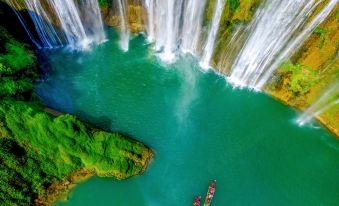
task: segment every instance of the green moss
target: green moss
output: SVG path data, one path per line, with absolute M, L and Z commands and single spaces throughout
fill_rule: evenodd
M 60 185 L 66 182 L 72 182 L 72 175 L 84 171 L 91 175 L 110 176 L 122 179 L 140 174 L 144 169 L 152 152 L 142 144 L 117 133 L 111 133 L 91 128 L 71 115 L 66 114 L 56 117 L 46 113 L 40 103 L 33 101 L 33 81 L 37 76 L 35 65 L 35 57 L 25 46 L 11 37 L 4 28 L 0 28 L 0 129 L 0 205 L 34 205 L 38 199 L 49 205 L 54 199 L 49 199 L 51 194 L 47 190 L 53 185 Z M 57 197 L 60 191 L 56 190 L 51 193 Z M 60 188 L 64 191 L 68 188 Z
M 141 173 L 144 167 L 142 162 L 146 155 L 150 153 L 145 146 L 119 134 L 106 132 L 92 129 L 82 123 L 73 116 L 69 115 L 63 115 L 54 117 L 43 112 L 38 104 L 11 100 L 4 100 L 0 102 L 0 119 L 1 131 L 0 141 L 2 146 L 0 150 L 1 171 L 0 180 L 3 186 L 0 191 L 7 195 L 1 199 L 11 198 L 9 202 L 24 202 L 31 203 L 36 197 L 44 195 L 47 188 L 52 184 L 59 184 L 67 179 L 67 175 L 75 172 L 81 169 L 85 169 L 92 172 L 97 175 L 102 176 L 112 175 L 120 179 L 123 179 Z
M 10 67 L 16 70 L 22 70 L 22 69 L 31 67 L 34 63 L 34 57 L 23 45 L 16 41 L 12 40 L 8 43 L 6 43 L 6 54 L 0 56 L 0 62 L 6 65 L 6 64 Z
M 4 77 L 0 79 L 0 86 L 1 84 L 0 91 L 0 96 L 13 96 L 27 92 L 32 91 L 33 87 L 33 86 L 30 80 L 26 79 L 15 80 L 15 79 L 7 77 Z
M 32 79 L 36 78 L 36 72 L 34 68 L 35 64 L 35 58 L 33 54 L 25 48 L 25 46 L 12 38 L 6 31 L 4 28 L 0 27 L 0 39 L 3 43 L 0 47 L 1 51 L 0 56 L 0 98 L 9 97 L 17 97 L 22 96 L 27 93 L 31 92 L 33 88 Z
M 320 41 L 319 48 L 323 48 L 326 42 L 327 41 L 328 41 L 327 35 L 328 31 L 327 29 L 324 29 L 320 27 L 318 27 L 312 32 L 315 34 L 319 35 L 320 37 Z
M 319 72 L 319 71 L 312 68 L 308 66 L 297 64 L 292 64 L 291 62 L 287 62 L 282 65 L 280 70 L 278 71 L 281 73 L 285 73 L 285 75 L 288 75 L 289 81 L 288 86 L 288 90 L 292 92 L 297 95 L 302 95 L 308 93 L 312 87 L 316 84 L 318 80 L 317 76 Z
M 237 8 L 238 8 L 240 4 L 240 0 L 229 0 L 228 3 L 232 12 L 235 12 Z
M 112 4 L 112 0 L 99 0 L 99 6 L 102 7 L 111 7 Z

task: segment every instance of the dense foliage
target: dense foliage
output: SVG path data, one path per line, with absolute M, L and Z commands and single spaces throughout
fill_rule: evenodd
M 289 76 L 288 89 L 290 91 L 297 95 L 301 95 L 305 94 L 310 91 L 310 90 L 317 82 L 317 74 L 320 72 L 308 66 L 297 64 L 292 64 L 291 62 L 287 62 L 282 65 L 281 71 L 280 69 L 279 72 L 284 74 L 280 74 L 282 75 L 287 75 Z
M 32 80 L 37 76 L 33 69 L 35 60 L 34 55 L 30 52 L 21 44 L 8 35 L 5 29 L 0 27 L 0 40 L 2 43 L 0 46 L 0 86 L 0 97 L 2 98 L 12 96 L 21 96 L 25 93 L 29 92 L 33 89 Z
M 112 4 L 112 0 L 99 0 L 99 6 L 102 7 L 110 7 Z
M 148 151 L 144 146 L 119 135 L 91 129 L 71 115 L 62 115 L 58 117 L 54 117 L 42 112 L 38 105 L 19 101 L 8 100 L 0 102 L 0 141 L 2 146 L 0 150 L 1 171 L 0 180 L 1 184 L 0 193 L 0 199 L 1 205 L 9 205 L 20 202 L 30 204 L 36 198 L 43 195 L 48 187 L 53 184 L 57 184 L 61 183 L 67 179 L 67 175 L 82 169 L 86 169 L 94 174 L 104 176 L 114 176 L 118 178 L 126 178 L 140 173 L 143 169 L 143 153 Z
M 90 176 L 96 175 L 101 176 L 110 176 L 122 179 L 139 174 L 143 171 L 151 154 L 150 150 L 140 143 L 116 133 L 110 133 L 95 129 L 81 122 L 71 115 L 64 115 L 54 116 L 45 112 L 42 105 L 33 101 L 33 81 L 37 76 L 35 65 L 35 57 L 25 46 L 11 37 L 4 28 L 0 28 L 0 130 L 0 206 L 15 205 L 48 205 L 60 195 L 57 187 L 71 184 L 75 173 L 84 172 Z M 57 188 L 53 193 L 49 192 L 50 188 Z M 65 194 L 68 188 L 61 188 Z

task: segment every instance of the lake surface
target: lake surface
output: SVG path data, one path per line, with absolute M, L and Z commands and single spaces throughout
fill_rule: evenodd
M 302 128 L 294 123 L 299 113 L 266 95 L 245 90 L 234 89 L 220 76 L 211 71 L 206 73 L 201 71 L 196 60 L 189 56 L 181 57 L 174 65 L 161 65 L 142 36 L 136 37 L 131 41 L 129 52 L 125 53 L 118 48 L 118 38 L 114 30 L 108 30 L 109 40 L 89 51 L 81 52 L 71 52 L 60 49 L 45 52 L 46 59 L 40 63 L 48 73 L 44 80 L 36 86 L 36 90 L 42 101 L 53 108 L 76 115 L 80 118 L 106 130 L 117 131 L 127 134 L 144 143 L 156 151 L 156 155 L 148 169 L 143 175 L 123 181 L 117 181 L 112 178 L 93 178 L 81 184 L 72 191 L 69 201 L 59 203 L 60 206 L 84 205 L 89 206 L 180 206 L 191 205 L 195 195 L 205 195 L 209 182 L 213 179 L 217 180 L 216 194 L 212 204 L 217 206 L 236 205 L 339 205 L 339 141 L 332 135 L 318 124 Z

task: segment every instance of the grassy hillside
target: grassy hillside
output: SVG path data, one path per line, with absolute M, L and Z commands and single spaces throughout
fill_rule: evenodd
M 1 144 L 0 153 L 0 205 L 50 205 L 58 198 L 67 194 L 68 190 L 73 187 L 76 182 L 94 175 L 114 177 L 118 179 L 124 179 L 142 173 L 153 153 L 147 147 L 129 138 L 116 133 L 111 133 L 92 128 L 71 115 L 65 115 L 53 116 L 44 112 L 44 106 L 34 100 L 33 81 L 38 76 L 36 71 L 34 54 L 27 50 L 25 46 L 11 37 L 4 28 L 0 28 L 0 109 L 0 140 Z

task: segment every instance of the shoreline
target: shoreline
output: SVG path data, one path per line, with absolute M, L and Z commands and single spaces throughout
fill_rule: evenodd
M 118 180 L 123 180 L 131 178 L 131 177 L 124 178 L 119 178 L 123 175 L 120 176 L 116 174 L 110 173 L 99 175 L 95 172 L 95 169 L 89 169 L 83 168 L 70 174 L 67 177 L 64 181 L 58 184 L 53 184 L 47 188 L 46 193 L 42 196 L 41 196 L 34 200 L 36 205 L 43 206 L 51 206 L 58 202 L 66 202 L 69 200 L 72 190 L 80 184 L 94 177 L 110 178 L 114 178 Z M 150 148 L 148 151 L 144 151 L 143 157 L 145 157 L 141 162 L 144 168 L 137 174 L 134 176 L 138 176 L 144 173 L 149 165 L 151 160 L 154 156 L 154 152 Z
M 318 122 L 331 133 L 335 136 L 335 138 L 339 140 L 339 131 L 338 129 L 331 126 L 323 117 L 319 116 L 312 117 Z M 292 104 L 278 95 L 273 92 L 269 91 L 266 91 L 266 94 L 270 96 L 277 101 L 278 101 L 289 107 L 293 108 L 299 111 L 303 112 L 306 110 Z

